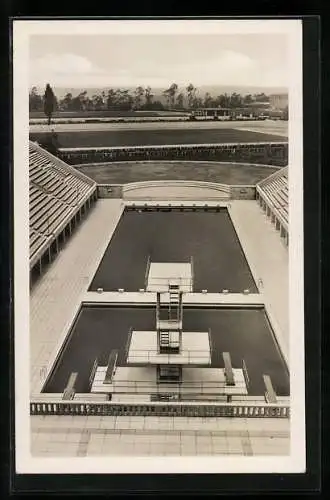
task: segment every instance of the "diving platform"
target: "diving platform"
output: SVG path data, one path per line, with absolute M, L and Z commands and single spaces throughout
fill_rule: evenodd
M 99 366 L 97 369 L 91 391 L 97 393 L 120 394 L 135 394 L 147 397 L 157 394 L 181 394 L 187 396 L 199 398 L 204 395 L 207 396 L 220 396 L 247 395 L 248 393 L 242 369 L 233 369 L 235 380 L 235 386 L 228 386 L 223 368 L 197 367 L 183 367 L 178 371 L 174 370 L 171 372 L 165 365 L 163 374 L 162 373 L 157 366 L 123 366 L 117 367 L 111 383 L 105 383 L 105 376 L 107 368 Z M 163 382 L 161 379 L 163 375 Z
M 181 348 L 179 352 L 174 352 L 162 353 L 158 346 L 157 331 L 132 331 L 126 360 L 127 364 L 145 364 L 150 365 L 154 364 L 195 365 L 211 365 L 211 358 L 209 332 L 182 332 Z M 179 341 L 178 336 L 174 336 L 174 339 L 169 338 L 169 344 L 176 345 Z
M 193 291 L 193 266 L 192 261 L 187 263 L 160 263 L 148 261 L 146 275 L 146 291 L 151 292 L 168 292 L 170 287 L 177 287 L 178 291 L 187 293 Z

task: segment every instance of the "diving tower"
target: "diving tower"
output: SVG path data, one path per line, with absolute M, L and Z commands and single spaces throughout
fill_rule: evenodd
M 117 356 L 115 352 L 110 352 L 108 366 L 96 366 L 91 383 L 91 393 L 106 393 L 112 401 L 142 401 L 146 402 L 170 400 L 189 401 L 212 400 L 216 401 L 225 399 L 229 401 L 232 396 L 248 396 L 248 379 L 244 362 L 242 368 L 233 368 L 230 353 L 222 352 L 224 368 L 212 367 L 212 344 L 211 331 L 185 331 L 184 326 L 183 295 L 193 290 L 193 265 L 192 260 L 188 263 L 151 263 L 149 257 L 146 274 L 147 290 L 156 292 L 155 317 L 154 330 L 144 331 L 130 329 L 125 354 L 125 361 L 121 366 L 117 365 Z

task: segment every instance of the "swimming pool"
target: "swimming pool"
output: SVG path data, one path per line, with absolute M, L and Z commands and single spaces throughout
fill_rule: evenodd
M 241 368 L 243 359 L 246 364 L 250 380 L 249 395 L 264 395 L 263 373 L 270 375 L 276 393 L 280 396 L 289 396 L 289 375 L 265 312 L 264 308 L 184 307 L 183 320 L 183 331 L 211 331 L 212 346 L 212 367 L 223 367 L 222 352 L 230 352 L 233 367 Z M 130 328 L 137 330 L 155 330 L 155 309 L 151 307 L 97 306 L 83 305 L 63 345 L 62 351 L 43 389 L 47 393 L 59 393 L 63 391 L 72 372 L 78 372 L 76 392 L 80 393 L 89 392 L 89 379 L 95 359 L 99 359 L 97 363 L 106 365 L 111 349 L 119 349 L 118 364 L 125 365 L 125 350 Z
M 145 286 L 145 279 L 148 262 L 190 262 L 193 258 L 194 276 L 194 291 L 199 292 L 204 289 L 210 292 L 221 292 L 224 288 L 233 293 L 239 293 L 248 288 L 251 293 L 257 293 L 257 288 L 227 209 L 189 210 L 171 209 L 125 210 L 118 224 L 89 288 L 92 292 L 102 287 L 105 291 L 117 290 L 121 288 L 127 291 L 137 291 Z

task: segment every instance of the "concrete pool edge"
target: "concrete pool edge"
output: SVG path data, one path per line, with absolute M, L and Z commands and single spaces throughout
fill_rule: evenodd
M 259 293 L 251 293 L 247 294 L 241 293 L 209 293 L 206 291 L 205 293 L 197 292 L 185 293 L 183 297 L 183 304 L 186 306 L 194 306 L 199 307 L 208 306 L 219 307 L 223 306 L 230 307 L 264 307 L 263 295 Z M 135 292 L 125 291 L 102 291 L 104 292 L 90 291 L 86 292 L 82 297 L 82 305 L 93 305 L 97 304 L 112 305 L 134 305 L 138 306 L 145 305 L 149 305 L 154 306 L 156 302 L 156 293 L 143 290 Z M 164 303 L 169 302 L 168 294 L 164 294 Z

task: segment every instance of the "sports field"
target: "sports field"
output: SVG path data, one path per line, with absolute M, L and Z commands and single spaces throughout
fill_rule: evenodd
M 78 166 L 80 171 L 94 180 L 99 184 L 124 184 L 132 182 L 150 181 L 157 180 L 191 180 L 209 182 L 215 182 L 234 185 L 254 185 L 277 170 L 276 168 L 241 164 L 209 162 L 169 162 L 164 161 L 160 162 L 125 162 L 102 164 L 101 163 Z
M 129 129 L 93 130 L 83 129 L 80 131 L 56 131 L 58 143 L 59 147 L 68 148 L 90 147 L 139 146 L 190 144 L 204 144 L 266 142 L 283 142 L 283 136 L 255 131 L 245 130 L 240 130 L 232 128 L 189 128 L 167 129 Z M 34 132 L 30 131 L 30 140 L 37 141 L 42 144 L 45 137 L 46 132 Z
M 165 212 L 159 211 L 131 211 L 125 210 L 118 224 L 90 286 L 90 290 L 96 290 L 100 287 L 107 291 L 116 290 L 122 288 L 128 291 L 137 291 L 145 286 L 145 279 L 148 257 L 153 262 L 189 262 L 193 256 L 194 276 L 194 291 L 199 292 L 205 288 L 210 292 L 220 292 L 224 289 L 234 292 L 240 293 L 247 289 L 256 294 L 257 290 L 243 251 L 228 213 L 225 208 L 218 212 L 206 211 L 170 210 Z
M 285 396 L 289 394 L 289 377 L 273 336 L 267 319 L 263 309 L 225 308 L 193 308 L 185 307 L 183 314 L 183 330 L 190 331 L 211 331 L 213 349 L 212 356 L 212 366 L 217 367 L 223 367 L 222 352 L 230 352 L 234 367 L 242 367 L 242 359 L 246 364 L 250 380 L 249 395 L 263 395 L 264 389 L 262 374 L 270 375 L 276 393 L 280 396 Z M 125 364 L 125 357 L 124 353 L 129 331 L 131 327 L 137 330 L 155 330 L 155 309 L 148 307 L 141 307 L 83 306 L 64 347 L 63 352 L 56 365 L 47 384 L 44 388 L 44 392 L 54 392 L 59 393 L 63 391 L 72 372 L 78 372 L 76 387 L 78 393 L 88 392 L 89 388 L 88 380 L 93 366 L 94 360 L 98 358 L 98 363 L 106 365 L 111 349 L 119 349 L 118 365 Z

